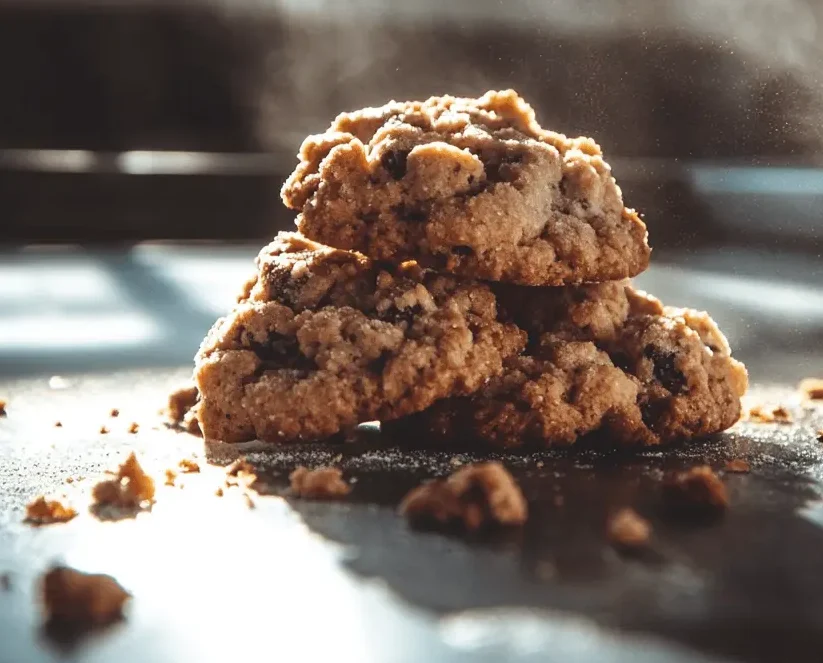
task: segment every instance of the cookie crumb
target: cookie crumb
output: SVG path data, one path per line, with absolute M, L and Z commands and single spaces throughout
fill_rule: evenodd
M 136 422 L 131 422 L 127 430 L 128 433 L 133 434 L 134 434 L 138 433 L 139 429 L 139 424 Z
M 62 422 L 58 420 L 54 423 L 54 427 L 58 428 L 62 428 L 63 426 Z
M 104 425 L 100 427 L 99 433 L 104 435 L 109 433 L 110 431 L 108 427 Z
M 785 406 L 778 406 L 770 409 L 760 405 L 750 408 L 748 415 L 749 420 L 758 423 L 792 423 L 792 418 L 791 413 Z
M 169 394 L 166 413 L 170 421 L 178 426 L 184 423 L 184 417 L 196 404 L 199 398 L 199 394 L 196 386 L 189 384 L 178 388 Z
M 823 429 L 821 429 L 816 432 L 818 442 L 823 442 Z
M 246 504 L 246 506 L 250 509 L 254 509 L 257 507 L 256 506 L 250 495 L 247 493 L 243 493 L 244 500 Z
M 823 379 L 819 378 L 806 378 L 800 382 L 798 388 L 804 398 L 808 400 L 823 400 Z
M 179 461 L 178 465 L 182 473 L 198 473 L 201 471 L 200 467 L 198 463 L 192 459 L 184 458 Z
M 123 615 L 122 611 L 125 603 L 131 596 L 113 577 L 101 574 L 86 574 L 64 566 L 57 566 L 49 570 L 43 577 L 41 583 L 41 594 L 45 616 L 48 621 L 92 626 L 103 625 L 119 620 Z
M 4 417 L 7 416 L 6 408 L 8 404 L 8 403 L 7 399 L 0 397 L 0 417 Z
M 93 507 L 116 507 L 132 509 L 141 507 L 144 503 L 153 501 L 155 494 L 155 487 L 153 479 L 144 471 L 137 459 L 133 451 L 126 460 L 119 468 L 114 478 L 101 481 L 92 488 Z
M 608 539 L 617 547 L 627 549 L 636 549 L 644 547 L 649 543 L 651 532 L 650 523 L 630 508 L 623 508 L 610 518 L 607 527 Z
M 57 499 L 48 500 L 41 495 L 27 505 L 26 510 L 26 522 L 39 525 L 67 522 L 71 520 L 77 515 L 77 511 L 69 505 L 67 505 Z
M 219 497 L 223 497 L 224 493 L 223 488 L 218 486 L 216 490 L 215 491 L 215 496 Z
M 527 516 L 527 503 L 517 483 L 503 465 L 496 461 L 465 465 L 445 479 L 436 479 L 425 483 L 410 491 L 400 504 L 400 513 L 406 517 L 414 527 L 442 527 L 457 526 L 469 531 L 476 531 L 482 527 L 496 524 L 505 525 L 519 525 L 525 523 Z
M 339 468 L 323 467 L 311 470 L 301 465 L 289 475 L 291 491 L 298 497 L 318 500 L 339 498 L 346 495 L 351 491 L 351 487 L 342 478 L 342 473 Z
M 664 494 L 671 507 L 689 510 L 724 510 L 728 505 L 728 498 L 726 488 L 717 475 L 708 465 L 694 467 L 689 470 L 675 474 L 664 485 Z
M 68 476 L 65 480 L 65 483 L 70 484 L 74 483 L 74 479 L 72 476 Z
M 113 418 L 117 418 L 120 414 L 120 410 L 117 408 L 112 408 L 110 412 L 110 416 Z
M 11 588 L 11 578 L 9 573 L 2 573 L 0 576 L 0 591 L 8 592 Z
M 184 415 L 182 427 L 187 433 L 198 437 L 202 437 L 202 432 L 200 428 L 199 421 L 196 410 L 191 409 Z
M 750 472 L 751 468 L 750 464 L 744 459 L 737 458 L 727 461 L 724 468 L 726 472 L 735 473 L 746 473 Z
M 174 486 L 177 474 L 174 470 L 170 469 L 165 469 L 165 486 Z

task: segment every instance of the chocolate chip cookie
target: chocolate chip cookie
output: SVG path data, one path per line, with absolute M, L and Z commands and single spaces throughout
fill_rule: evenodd
M 285 205 L 299 212 L 298 229 L 307 237 L 341 249 L 358 251 L 374 259 L 396 262 L 413 259 L 424 266 L 466 277 L 531 285 L 555 285 L 616 280 L 638 274 L 647 267 L 650 253 L 645 226 L 634 211 L 627 208 L 599 146 L 589 138 L 571 138 L 539 127 L 531 107 L 512 90 L 487 93 L 478 99 L 434 97 L 424 102 L 391 103 L 338 116 L 325 133 L 308 137 L 301 146 L 299 165 L 281 190 Z
M 526 335 L 514 325 L 499 322 L 495 296 L 487 285 L 428 272 L 412 262 L 394 266 L 376 264 L 362 255 L 321 246 L 297 234 L 282 233 L 258 255 L 256 276 L 247 283 L 235 309 L 213 326 L 196 357 L 195 378 L 200 395 L 198 418 L 205 438 L 233 442 L 255 439 L 279 442 L 320 439 L 370 420 L 388 420 L 422 410 L 445 397 L 472 394 L 502 370 L 503 360 L 522 351 Z
M 477 439 L 502 447 L 570 445 L 585 436 L 599 431 L 617 443 L 653 445 L 704 436 L 728 428 L 740 417 L 740 399 L 748 385 L 745 367 L 731 357 L 727 341 L 706 313 L 668 307 L 625 284 L 605 284 L 548 293 L 540 289 L 521 292 L 520 322 L 530 329 L 529 353 L 506 360 L 504 372 L 473 396 L 442 401 L 425 411 L 385 426 L 388 433 L 437 442 L 464 438 Z M 569 309 L 540 309 L 540 303 L 547 300 L 576 301 Z

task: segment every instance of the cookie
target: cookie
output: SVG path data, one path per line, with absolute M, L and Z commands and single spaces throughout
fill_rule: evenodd
M 589 138 L 571 138 L 539 127 L 532 108 L 513 91 L 488 92 L 479 99 L 434 97 L 424 102 L 396 102 L 339 115 L 325 133 L 306 138 L 299 153 L 300 163 L 281 191 L 285 205 L 299 212 L 298 228 L 305 236 L 338 248 L 357 251 L 379 261 L 416 260 L 419 264 L 465 277 L 532 285 L 556 285 L 615 280 L 638 274 L 648 266 L 650 252 L 645 225 L 633 210 L 628 209 L 598 145 Z
M 419 441 L 443 442 L 463 438 L 481 440 L 499 447 L 537 447 L 569 445 L 596 432 L 620 445 L 663 444 L 707 435 L 726 429 L 738 420 L 741 411 L 740 398 L 748 387 L 745 367 L 731 357 L 727 341 L 707 313 L 663 307 L 660 302 L 623 284 L 621 296 L 611 287 L 611 304 L 593 302 L 592 297 L 605 288 L 589 286 L 584 293 L 532 293 L 534 311 L 544 298 L 576 298 L 581 321 L 588 319 L 580 311 L 598 313 L 590 317 L 603 324 L 573 328 L 568 315 L 560 314 L 554 329 L 549 315 L 531 315 L 528 320 L 533 325 L 528 354 L 507 359 L 503 373 L 473 396 L 446 400 L 421 413 L 386 425 L 389 434 L 417 437 Z M 619 320 L 625 304 L 625 316 L 620 324 L 605 324 L 603 310 L 611 310 Z
M 422 410 L 445 397 L 472 394 L 502 370 L 503 360 L 522 351 L 526 335 L 514 325 L 498 321 L 495 295 L 487 285 L 428 272 L 412 262 L 397 266 L 378 265 L 362 255 L 321 246 L 296 234 L 282 233 L 257 256 L 257 275 L 246 284 L 237 307 L 213 326 L 196 357 L 195 378 L 200 395 L 198 418 L 206 439 L 236 442 L 257 439 L 273 442 L 321 439 L 369 420 L 388 420 Z

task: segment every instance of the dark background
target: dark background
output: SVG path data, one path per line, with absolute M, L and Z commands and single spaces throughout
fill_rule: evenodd
M 764 246 L 817 254 L 823 235 L 823 171 L 812 168 L 823 164 L 823 4 L 814 0 L 628 1 L 371 0 L 355 2 L 268 0 L 206 2 L 6 0 L 0 4 L 0 226 L 7 242 L 222 238 L 259 240 L 290 224 L 292 216 L 279 202 L 279 186 L 296 162 L 294 155 L 304 135 L 323 130 L 338 111 L 441 93 L 477 95 L 490 88 L 514 87 L 535 106 L 542 124 L 570 134 L 592 134 L 603 146 L 630 205 L 644 212 L 657 251 L 698 246 Z M 171 151 L 175 154 L 133 155 L 134 151 Z

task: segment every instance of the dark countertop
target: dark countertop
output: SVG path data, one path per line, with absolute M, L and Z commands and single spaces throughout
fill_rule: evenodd
M 400 450 L 374 430 L 365 430 L 351 443 L 264 451 L 242 449 L 279 490 L 294 465 L 337 462 L 356 482 L 346 502 L 325 504 L 293 500 L 287 494 L 256 497 L 250 510 L 236 489 L 215 498 L 222 471 L 205 461 L 223 462 L 228 452 L 162 426 L 157 410 L 171 386 L 185 377 L 199 337 L 230 300 L 254 250 L 139 248 L 128 253 L 60 251 L 15 253 L 0 260 L 0 394 L 9 398 L 8 417 L 0 420 L 0 572 L 10 572 L 11 590 L 0 594 L 0 661 L 153 661 L 288 658 L 372 661 L 705 661 L 817 661 L 823 645 L 823 506 L 823 448 L 813 432 L 823 426 L 823 407 L 805 408 L 791 386 L 800 376 L 823 372 L 819 352 L 823 307 L 803 265 L 762 256 L 690 256 L 689 267 L 662 264 L 643 276 L 640 283 L 671 303 L 705 306 L 713 311 L 754 376 L 753 401 L 790 406 L 795 424 L 740 424 L 728 434 L 684 448 L 635 454 L 587 451 L 504 456 L 529 500 L 530 519 L 522 529 L 477 538 L 413 532 L 394 510 L 404 492 L 423 478 L 445 473 L 476 455 Z M 21 522 L 24 504 L 38 493 L 64 489 L 81 501 L 96 473 L 113 468 L 132 447 L 159 474 L 184 455 L 200 457 L 204 472 L 185 477 L 183 489 L 162 487 L 151 513 L 114 523 L 100 523 L 85 512 L 68 524 L 35 529 Z M 81 639 L 41 629 L 34 590 L 37 575 L 55 559 L 89 571 L 111 573 L 134 594 L 125 623 Z M 662 509 L 659 482 L 668 471 L 706 462 L 719 469 L 732 457 L 750 461 L 752 473 L 724 476 L 732 505 L 722 519 L 685 522 Z M 607 514 L 622 505 L 631 505 L 654 524 L 652 550 L 639 556 L 618 555 L 604 539 Z M 66 388 L 50 388 L 49 374 L 63 374 Z M 131 420 L 142 424 L 138 435 L 125 432 Z M 107 416 L 113 406 L 122 410 L 118 419 Z M 90 478 L 67 485 L 66 476 Z M 98 434 L 104 422 L 112 433 Z

